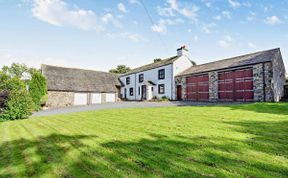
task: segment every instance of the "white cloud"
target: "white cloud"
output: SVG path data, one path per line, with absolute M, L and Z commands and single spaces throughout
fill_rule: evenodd
M 248 21 L 252 21 L 255 20 L 256 16 L 256 13 L 254 12 L 250 12 L 248 17 L 247 18 Z
M 140 1 L 138 0 L 129 0 L 129 3 L 134 4 L 141 5 Z
M 217 21 L 221 20 L 221 16 L 219 14 L 218 16 L 214 16 L 213 19 L 215 20 L 219 20 Z
M 110 13 L 108 13 L 106 14 L 101 17 L 101 21 L 105 24 L 107 24 L 111 22 L 113 25 L 119 28 L 121 28 L 124 26 L 120 23 L 122 22 L 120 22 Z
M 193 22 L 197 22 L 198 13 L 199 9 L 197 6 L 191 4 L 187 5 L 180 4 L 176 1 L 178 0 L 167 0 L 168 7 L 157 7 L 157 11 L 160 16 L 173 16 L 180 15 L 193 21 Z
M 146 41 L 148 40 L 141 35 L 136 33 L 123 32 L 125 33 L 116 34 L 112 34 L 112 33 L 107 34 L 110 39 L 113 39 L 122 38 L 130 40 L 134 42 Z
M 234 40 L 228 35 L 227 34 L 224 38 L 224 39 L 218 41 L 218 45 L 223 48 L 227 48 L 231 47 L 231 42 Z
M 127 11 L 125 5 L 123 3 L 119 3 L 117 6 L 119 11 L 124 12 L 122 13 L 127 13 Z
M 195 34 L 194 39 L 195 42 L 198 41 L 198 36 L 196 35 Z
M 100 31 L 104 29 L 103 25 L 99 21 L 96 15 L 93 11 L 76 8 L 72 8 L 66 3 L 62 0 L 33 0 L 32 3 L 32 10 L 33 16 L 40 20 L 56 26 L 71 26 L 84 30 L 95 30 Z
M 167 19 L 160 19 L 157 24 L 155 24 L 151 27 L 152 31 L 157 32 L 162 34 L 166 34 L 167 30 L 167 26 L 170 25 L 174 25 L 185 22 L 181 19 L 179 18 L 175 20 Z
M 267 17 L 264 21 L 265 23 L 270 25 L 274 25 L 282 23 L 280 19 L 276 16 L 270 16 L 272 17 Z
M 222 11 L 223 18 L 224 17 L 228 19 L 231 19 L 231 13 L 228 11 Z
M 250 42 L 249 41 L 248 45 L 250 48 L 254 48 L 253 49 L 257 47 L 254 43 Z
M 210 34 L 211 33 L 211 29 L 217 25 L 214 23 L 210 23 L 208 24 L 203 25 L 202 30 L 204 33 Z
M 169 8 L 163 8 L 159 6 L 158 5 L 157 10 L 158 14 L 161 16 L 169 16 L 167 17 L 171 16 L 175 16 L 174 11 L 173 13 L 173 9 Z
M 241 7 L 241 5 L 238 1 L 234 0 L 228 0 L 229 5 L 234 8 L 236 8 Z

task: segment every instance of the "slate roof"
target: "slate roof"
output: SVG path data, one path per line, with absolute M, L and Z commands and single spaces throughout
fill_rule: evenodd
M 177 75 L 180 76 L 194 74 L 208 72 L 223 69 L 237 67 L 255 64 L 259 63 L 268 62 L 272 61 L 277 55 L 276 54 L 281 50 L 278 48 L 274 49 L 272 49 L 258 52 L 239 56 L 226 59 L 208 63 L 194 66 L 191 67 L 179 74 Z
M 121 86 L 119 79 L 119 75 L 103 72 L 88 70 L 69 68 L 60 67 L 47 65 L 41 65 L 43 75 L 46 77 L 48 86 L 48 91 L 60 91 L 83 92 L 117 92 L 117 86 Z
M 171 64 L 179 58 L 181 56 L 172 56 L 174 57 L 167 58 L 155 63 L 151 63 L 137 68 L 133 69 L 130 71 L 120 76 L 124 76 L 132 74 L 138 73 L 152 69 L 167 65 Z

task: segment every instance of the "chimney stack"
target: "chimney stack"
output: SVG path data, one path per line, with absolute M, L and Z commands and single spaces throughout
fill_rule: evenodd
M 177 49 L 177 56 L 184 56 L 189 57 L 189 53 L 188 50 L 184 44 L 182 47 L 181 45 L 181 47 Z

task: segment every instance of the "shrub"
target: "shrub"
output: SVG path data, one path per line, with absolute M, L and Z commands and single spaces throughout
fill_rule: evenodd
M 33 101 L 32 101 L 30 96 L 26 90 L 26 88 L 24 82 L 20 80 L 20 79 L 16 77 L 12 78 L 6 77 L 8 76 L 0 72 L 0 91 L 2 91 L 2 96 L 4 95 L 5 100 L 1 100 L 5 102 L 3 102 L 1 108 L 0 116 L 0 120 L 11 120 L 22 119 L 26 118 L 31 115 L 33 108 Z
M 167 96 L 163 96 L 161 99 L 161 101 L 169 101 L 169 98 Z
M 34 103 L 34 106 L 35 110 L 39 110 L 41 107 L 41 105 L 45 104 L 45 103 L 47 100 L 47 83 L 45 77 L 39 72 L 35 72 L 32 76 L 32 78 L 30 82 L 29 83 L 29 90 L 30 96 L 31 96 Z
M 156 97 L 158 96 L 153 96 L 151 100 L 149 101 L 154 102 L 158 102 L 160 100 Z

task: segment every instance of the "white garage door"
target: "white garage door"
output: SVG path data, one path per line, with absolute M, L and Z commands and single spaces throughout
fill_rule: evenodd
M 74 105 L 87 105 L 87 94 L 85 93 L 75 93 L 74 98 Z
M 106 93 L 106 102 L 115 102 L 115 96 L 116 98 L 115 94 L 116 93 Z
M 97 104 L 101 103 L 102 97 L 101 98 L 101 93 L 93 93 L 92 96 L 92 104 Z

